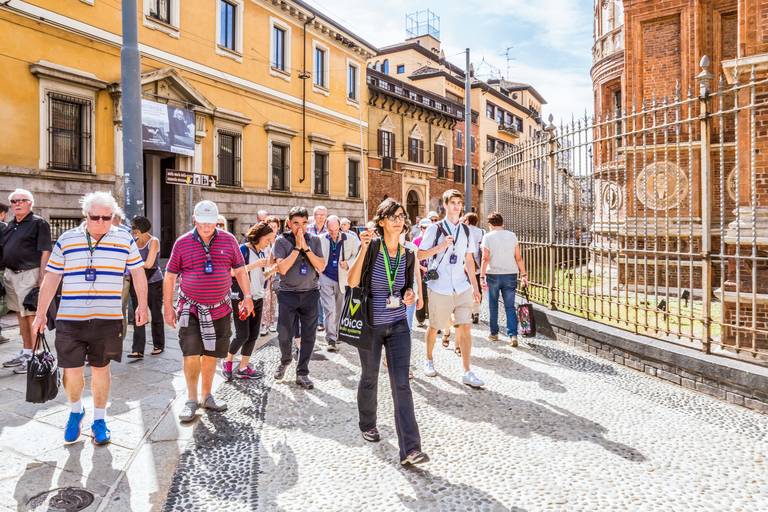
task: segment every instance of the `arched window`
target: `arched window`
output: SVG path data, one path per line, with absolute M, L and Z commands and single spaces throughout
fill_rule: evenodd
M 382 71 L 382 69 L 381 62 L 377 61 L 375 64 L 375 69 L 378 71 Z
M 383 71 L 385 74 L 389 74 L 389 63 L 388 59 L 383 62 Z

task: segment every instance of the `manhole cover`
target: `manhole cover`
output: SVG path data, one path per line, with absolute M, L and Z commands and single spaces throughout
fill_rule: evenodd
M 94 502 L 94 497 L 92 493 L 83 489 L 73 488 L 66 488 L 51 491 L 45 494 L 33 498 L 28 504 L 31 511 L 38 512 L 75 512 L 84 510 Z

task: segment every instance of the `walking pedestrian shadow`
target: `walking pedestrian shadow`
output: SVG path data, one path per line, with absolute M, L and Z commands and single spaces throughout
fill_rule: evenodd
M 516 506 L 509 508 L 485 491 L 463 483 L 454 483 L 429 471 L 424 466 L 412 467 L 403 467 L 397 460 L 387 456 L 386 452 L 377 449 L 372 452 L 384 462 L 395 467 L 406 480 L 414 492 L 415 496 L 411 496 L 398 492 L 397 496 L 404 507 L 413 511 L 474 510 L 481 510 L 491 512 L 527 512 L 527 510 Z
M 275 460 L 271 457 L 264 446 L 260 443 L 260 475 L 267 475 L 259 477 L 259 501 L 266 510 L 272 509 L 271 503 L 276 502 L 279 495 L 285 493 L 296 485 L 298 481 L 298 463 L 294 452 L 291 446 L 281 441 L 275 444 L 272 451 L 275 455 Z
M 542 390 L 559 393 L 564 393 L 568 390 L 563 386 L 563 382 L 545 372 L 538 371 L 521 364 L 513 359 L 507 358 L 500 361 L 498 358 L 486 358 L 474 355 L 472 355 L 472 365 L 497 372 L 506 378 L 527 382 L 537 382 Z
M 614 454 L 632 462 L 643 462 L 647 459 L 635 448 L 604 438 L 608 430 L 598 423 L 542 400 L 530 401 L 515 399 L 488 389 L 475 390 L 439 375 L 439 379 L 466 395 L 466 401 L 452 393 L 447 393 L 425 380 L 412 380 L 413 392 L 422 395 L 428 404 L 450 415 L 471 423 L 485 422 L 494 425 L 504 434 L 526 439 L 536 434 L 550 438 L 554 441 L 573 442 L 589 441 Z M 471 403 L 473 407 L 466 407 L 466 403 Z

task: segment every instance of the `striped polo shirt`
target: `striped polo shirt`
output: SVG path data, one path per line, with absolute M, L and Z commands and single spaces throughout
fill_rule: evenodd
M 206 253 L 195 228 L 175 241 L 171 256 L 166 268 L 166 272 L 177 274 L 181 277 L 180 288 L 183 293 L 192 300 L 202 305 L 214 305 L 225 299 L 230 293 L 232 282 L 230 270 L 244 266 L 244 260 L 237 241 L 233 235 L 225 231 L 217 229 L 215 235 L 211 241 L 209 249 L 214 271 L 210 274 L 205 274 Z M 216 320 L 224 317 L 232 310 L 228 304 L 223 304 L 211 310 L 211 319 Z M 178 306 L 179 310 L 183 306 L 184 300 L 180 298 Z M 192 313 L 197 314 L 196 308 L 191 308 Z
M 61 235 L 53 248 L 46 270 L 53 273 L 62 274 L 62 298 L 57 316 L 57 320 L 81 321 L 98 319 L 115 320 L 122 320 L 122 308 L 121 297 L 125 270 L 141 269 L 144 263 L 130 234 L 113 226 L 97 243 L 92 237 L 90 245 L 96 249 L 91 253 L 86 236 L 86 222 L 78 227 L 67 231 Z M 92 266 L 96 271 L 96 281 L 86 281 L 85 269 Z
M 400 260 L 396 276 L 392 287 L 394 294 L 400 298 L 400 306 L 396 308 L 386 308 L 386 302 L 390 295 L 389 283 L 383 253 L 383 247 L 379 253 L 374 264 L 373 271 L 371 277 L 371 292 L 373 296 L 373 325 L 375 326 L 394 323 L 399 320 L 406 318 L 406 308 L 402 300 L 401 291 L 406 281 L 406 249 L 400 247 Z M 393 266 L 396 261 L 396 257 L 390 261 Z

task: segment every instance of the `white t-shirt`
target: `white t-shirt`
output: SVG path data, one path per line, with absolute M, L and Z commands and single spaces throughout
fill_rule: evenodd
M 266 267 L 256 267 L 249 271 L 249 278 L 251 289 L 252 300 L 255 301 L 264 297 L 264 287 Z M 260 253 L 253 250 L 249 243 L 247 247 L 249 254 L 249 264 L 263 258 L 269 258 L 269 248 L 263 249 Z
M 489 259 L 486 274 L 498 275 L 507 274 L 518 274 L 519 270 L 515 256 L 515 252 L 518 245 L 518 240 L 514 232 L 504 230 L 493 230 L 485 235 L 480 246 L 489 251 Z
M 445 219 L 428 227 L 419 246 L 420 250 L 429 250 L 435 246 L 435 238 L 440 226 L 445 233 L 454 236 L 454 244 L 446 249 L 437 253 L 434 257 L 429 259 L 427 263 L 429 268 L 438 268 L 439 279 L 427 281 L 427 287 L 438 294 L 451 296 L 455 293 L 460 294 L 472 287 L 464 270 L 464 259 L 466 254 L 474 245 L 472 233 L 460 223 L 455 225 Z M 445 235 L 441 235 L 437 241 L 437 246 L 445 240 Z M 451 263 L 452 255 L 456 257 L 454 263 Z M 469 239 L 465 234 L 469 232 Z
M 413 285 L 412 289 L 415 295 L 417 300 L 419 296 L 419 286 L 416 284 L 418 283 L 419 263 L 415 256 L 416 255 L 417 247 L 413 242 L 407 241 L 402 245 L 407 249 L 413 251 L 414 255 L 414 272 Z
M 480 267 L 482 259 L 482 254 L 480 250 L 480 245 L 485 233 L 482 229 L 476 226 L 467 225 L 473 237 L 473 245 L 470 250 L 475 256 L 476 274 L 480 273 Z

